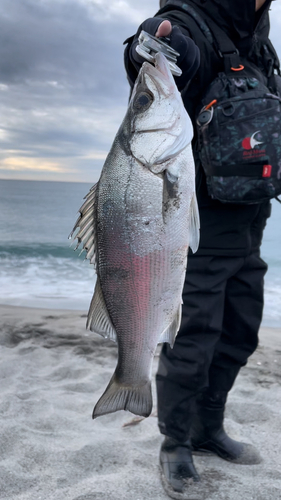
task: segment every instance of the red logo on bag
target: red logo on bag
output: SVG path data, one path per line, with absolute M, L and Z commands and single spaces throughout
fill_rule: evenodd
M 263 168 L 262 177 L 269 177 L 271 176 L 272 166 L 273 165 L 264 165 Z
M 255 136 L 261 131 L 257 131 L 253 133 L 251 137 L 247 137 L 243 139 L 242 143 L 243 151 L 242 155 L 244 161 L 255 160 L 260 160 L 264 159 L 265 162 L 266 149 L 255 148 L 255 146 L 259 145 L 264 143 L 255 139 Z
M 263 144 L 263 142 L 258 141 L 255 139 L 255 135 L 259 133 L 261 131 L 257 131 L 253 133 L 251 137 L 246 137 L 242 142 L 242 147 L 246 150 L 248 150 L 255 149 L 253 148 L 257 145 Z

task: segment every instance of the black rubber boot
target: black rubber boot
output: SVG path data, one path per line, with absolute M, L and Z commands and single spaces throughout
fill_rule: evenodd
M 194 418 L 191 431 L 192 450 L 194 451 L 215 453 L 220 457 L 224 459 L 238 464 L 251 465 L 260 463 L 262 459 L 255 447 L 249 444 L 233 440 L 226 433 L 223 426 L 224 411 L 227 393 L 216 393 L 211 395 L 206 392 L 198 403 L 197 415 Z
M 193 463 L 191 447 L 191 442 L 189 439 L 184 442 L 179 442 L 170 437 L 166 436 L 161 446 L 160 455 L 160 464 L 164 486 L 169 487 L 174 491 L 179 492 L 183 492 L 188 487 L 188 483 L 199 482 L 200 478 Z

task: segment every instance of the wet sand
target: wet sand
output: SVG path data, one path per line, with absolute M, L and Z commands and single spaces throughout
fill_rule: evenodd
M 158 465 L 159 448 L 162 440 L 157 428 L 155 386 L 153 386 L 155 407 L 152 416 L 137 423 L 133 415 L 123 411 L 92 420 L 91 416 L 94 405 L 106 386 L 115 368 L 117 352 L 115 344 L 85 330 L 86 312 L 0 306 L 1 315 L 0 338 L 0 382 L 1 386 L 0 407 L 0 500 L 164 500 L 168 498 L 162 487 Z M 234 465 L 214 456 L 195 456 L 195 464 L 202 477 L 202 484 L 190 487 L 189 495 L 177 497 L 204 500 L 281 500 L 281 329 L 263 328 L 260 332 L 260 345 L 246 367 L 242 369 L 228 400 L 225 425 L 232 437 L 251 443 L 258 447 L 263 457 L 263 463 L 253 466 Z M 158 360 L 156 355 L 154 363 L 154 374 Z

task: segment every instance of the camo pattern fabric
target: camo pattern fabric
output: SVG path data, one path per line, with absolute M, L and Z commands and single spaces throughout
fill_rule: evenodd
M 220 74 L 218 78 L 211 84 L 202 102 L 203 106 L 197 115 L 197 123 L 199 155 L 207 177 L 208 192 L 211 197 L 227 203 L 258 203 L 275 197 L 281 194 L 281 98 L 271 93 L 266 86 L 255 78 L 227 78 L 225 74 Z

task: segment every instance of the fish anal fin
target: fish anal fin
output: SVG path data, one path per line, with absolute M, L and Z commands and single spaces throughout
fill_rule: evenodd
M 99 278 L 97 277 L 94 293 L 89 309 L 87 323 L 86 327 L 92 331 L 99 334 L 104 337 L 112 340 L 117 342 L 117 336 L 116 332 L 112 323 L 104 300 L 103 293 L 101 287 Z
M 196 194 L 194 193 L 191 201 L 190 212 L 189 234 L 189 246 L 194 254 L 197 250 L 199 246 L 200 232 L 200 222 L 198 206 L 197 201 Z
M 115 374 L 114 374 L 101 398 L 98 401 L 93 411 L 92 418 L 94 419 L 100 416 L 115 412 L 121 410 L 127 410 L 137 415 L 148 417 L 152 410 L 152 393 L 150 380 L 141 385 L 134 386 L 119 383 L 119 382 Z
M 172 322 L 162 333 L 158 342 L 158 343 L 162 343 L 166 342 L 170 344 L 171 347 L 173 347 L 175 340 L 177 334 L 179 330 L 181 321 L 181 317 L 182 305 L 180 304 Z

